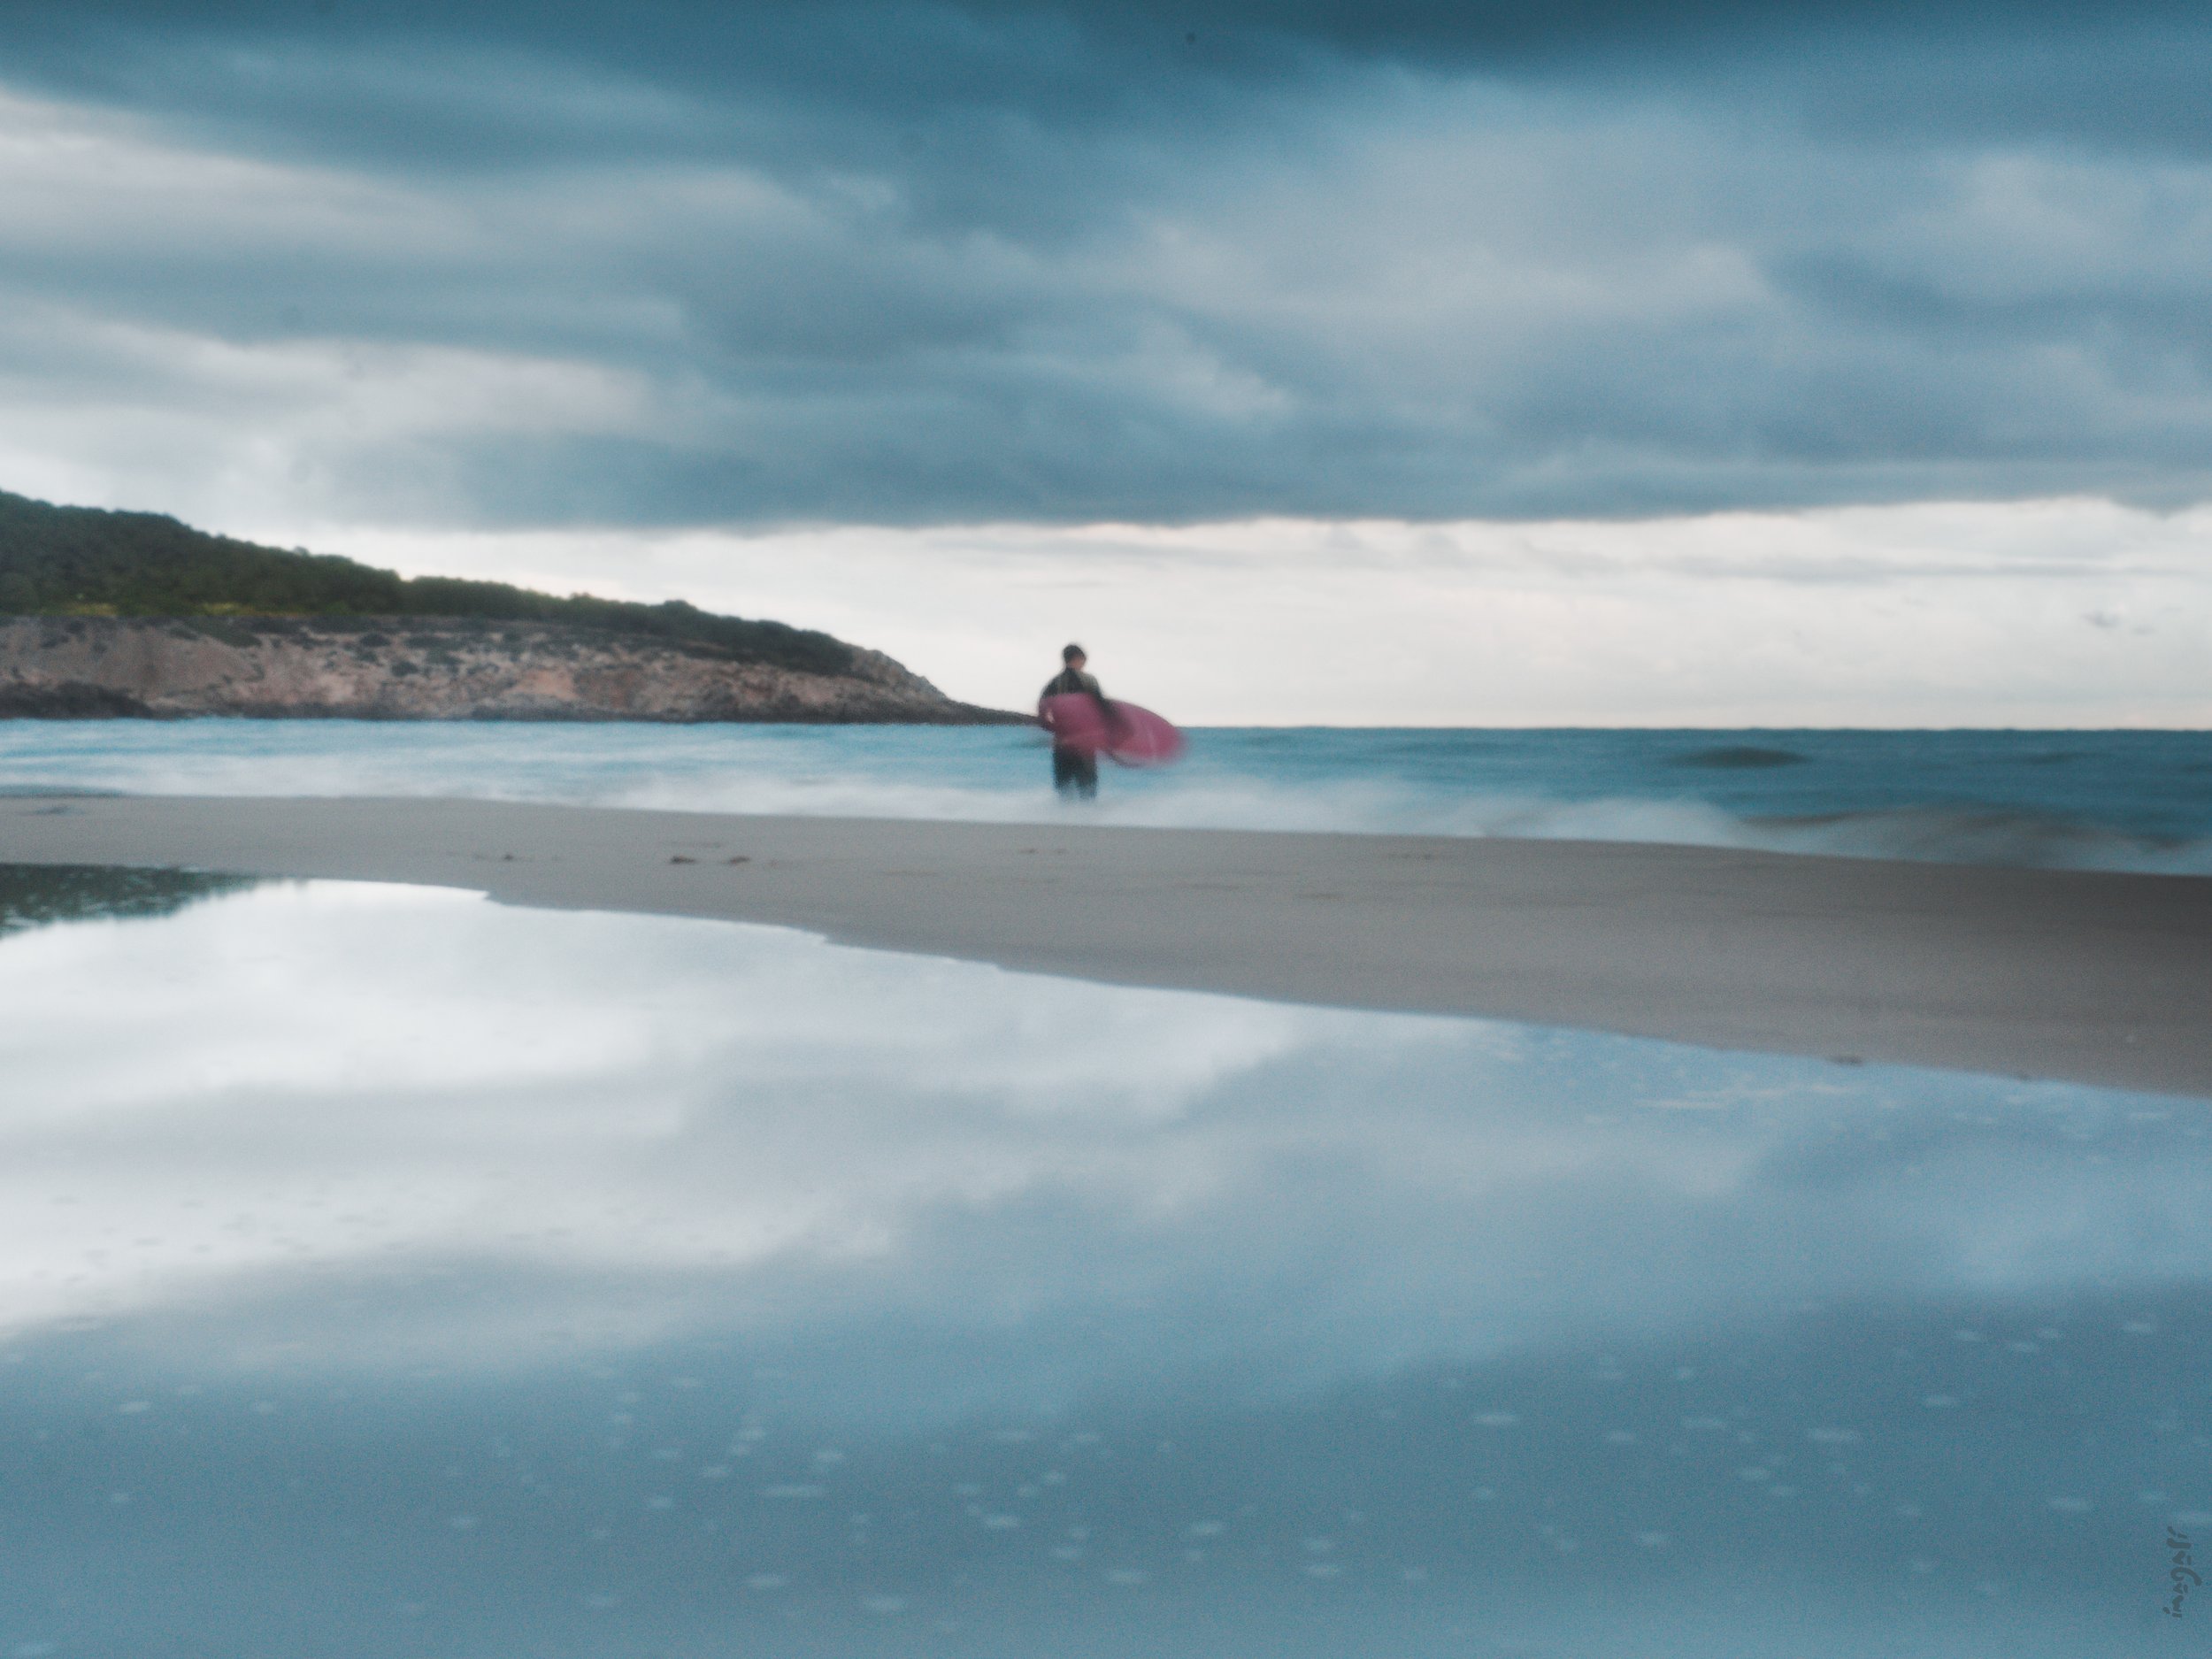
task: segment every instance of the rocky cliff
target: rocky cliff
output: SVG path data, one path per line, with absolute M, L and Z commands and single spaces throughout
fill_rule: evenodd
M 854 649 L 844 672 L 817 672 L 751 658 L 714 645 L 567 624 L 445 618 L 0 618 L 0 717 L 185 717 L 208 715 L 418 719 L 1014 723 L 1025 717 L 957 703 L 880 653 Z

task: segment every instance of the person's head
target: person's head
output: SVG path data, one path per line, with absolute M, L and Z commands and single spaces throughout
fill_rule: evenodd
M 1064 664 L 1069 668 L 1080 669 L 1087 661 L 1087 655 L 1080 644 L 1070 643 L 1064 648 L 1063 654 Z

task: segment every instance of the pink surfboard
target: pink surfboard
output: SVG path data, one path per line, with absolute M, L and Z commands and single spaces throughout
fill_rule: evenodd
M 1108 699 L 1102 709 L 1099 700 L 1083 693 L 1068 693 L 1045 698 L 1042 707 L 1043 722 L 1057 746 L 1102 754 L 1125 765 L 1162 764 L 1180 757 L 1186 743 L 1181 733 L 1164 718 L 1135 704 Z

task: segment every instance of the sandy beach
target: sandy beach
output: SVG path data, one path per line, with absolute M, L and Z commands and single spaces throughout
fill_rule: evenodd
M 2212 879 L 1793 856 L 1660 845 L 726 816 L 463 801 L 17 796 L 0 806 L 0 862 L 182 866 L 257 875 L 418 883 L 480 890 L 506 903 L 737 919 L 799 928 L 844 942 L 1101 980 L 1351 1007 L 1481 1016 L 1858 1063 L 1901 1063 L 2212 1097 Z

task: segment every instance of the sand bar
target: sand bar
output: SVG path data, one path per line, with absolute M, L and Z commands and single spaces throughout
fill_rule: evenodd
M 1759 1050 L 1965 1069 L 2212 1097 L 2212 879 L 1934 865 L 1634 844 L 730 816 L 463 801 L 60 796 L 0 800 L 0 862 L 185 866 L 261 875 L 399 881 L 472 888 L 516 904 L 729 918 L 794 926 L 849 943 L 976 960 L 1075 977 L 1343 1006 L 1486 1016 Z

